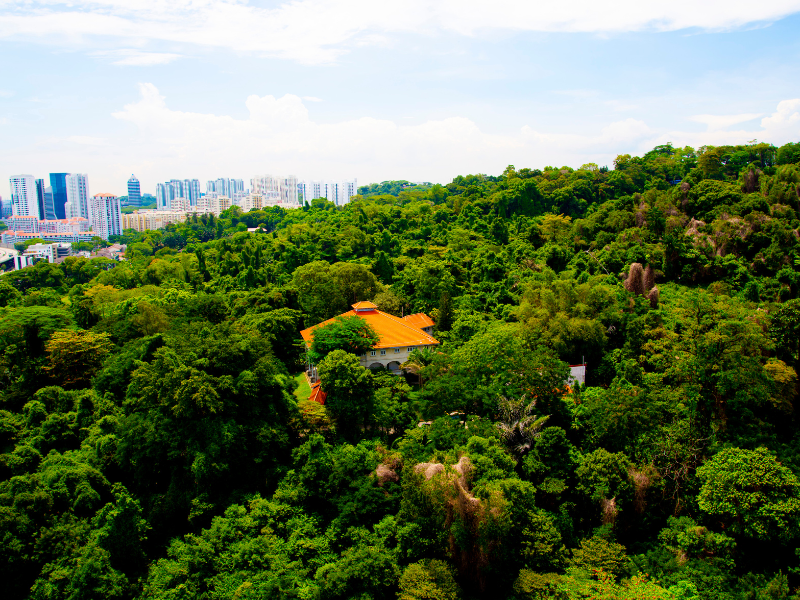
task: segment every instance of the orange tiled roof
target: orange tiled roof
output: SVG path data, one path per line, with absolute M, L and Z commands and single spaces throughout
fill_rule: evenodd
M 305 342 L 310 345 L 313 339 L 313 330 L 317 327 L 326 325 L 341 317 L 357 316 L 365 320 L 375 331 L 381 339 L 373 348 L 385 348 L 407 346 L 432 345 L 439 345 L 438 341 L 415 325 L 405 320 L 383 312 L 374 308 L 370 309 L 366 304 L 375 305 L 371 303 L 361 302 L 353 305 L 354 309 L 358 307 L 358 312 L 352 310 L 314 326 L 303 330 L 300 333 Z
M 316 402 L 324 406 L 327 395 L 321 388 L 321 382 L 318 382 L 311 385 L 311 393 L 309 397 L 309 400 Z
M 415 327 L 422 329 L 426 327 L 431 327 L 435 325 L 434 321 L 427 315 L 423 313 L 415 313 L 417 314 L 407 315 L 402 319 Z

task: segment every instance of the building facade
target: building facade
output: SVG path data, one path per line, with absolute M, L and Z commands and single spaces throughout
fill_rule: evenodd
M 122 223 L 123 229 L 133 229 L 138 232 L 149 230 L 154 230 L 163 228 L 172 223 L 184 222 L 188 215 L 184 212 L 145 210 L 139 210 L 129 214 L 122 214 Z
M 312 199 L 323 198 L 333 203 L 338 206 L 342 206 L 347 204 L 353 196 L 357 195 L 357 179 L 352 180 L 334 181 L 313 181 L 309 180 L 298 183 L 298 189 L 299 193 L 302 197 L 304 202 L 311 202 Z
M 53 219 L 63 219 L 67 218 L 66 214 L 67 190 L 66 178 L 70 173 L 50 173 L 49 176 L 51 189 L 53 196 Z
M 73 174 L 71 173 L 66 175 L 65 179 L 67 200 L 65 206 L 65 218 L 71 218 L 82 217 L 92 221 L 91 202 L 89 194 L 88 176 L 85 174 Z
M 33 175 L 16 175 L 10 177 L 11 201 L 12 209 L 11 213 L 15 216 L 34 216 L 41 219 L 44 216 L 38 212 L 38 201 L 35 181 Z
M 9 230 L 14 231 L 19 231 L 27 233 L 38 233 L 40 230 L 40 220 L 35 216 L 12 215 L 12 216 L 6 219 L 6 224 Z
M 10 231 L 4 231 L 0 236 L 0 241 L 5 244 L 13 244 L 19 242 L 26 241 L 38 238 L 43 240 L 48 243 L 67 242 L 71 243 L 82 242 L 87 242 L 91 243 L 93 237 L 96 237 L 96 233 L 92 231 L 82 232 L 70 232 L 46 233 L 41 231 L 38 233 L 30 233 Z
M 91 209 L 92 219 L 91 217 L 92 230 L 105 240 L 108 240 L 110 235 L 122 235 L 122 227 L 121 210 L 119 198 L 113 194 L 101 193 L 93 196 Z
M 288 207 L 295 207 L 299 206 L 297 185 L 297 177 L 293 175 L 285 176 L 279 176 L 266 175 L 258 177 L 251 178 L 251 194 L 261 194 L 265 205 L 276 205 Z
M 126 204 L 136 207 L 140 207 L 142 204 L 141 188 L 139 180 L 138 180 L 133 173 L 127 183 L 128 200 Z

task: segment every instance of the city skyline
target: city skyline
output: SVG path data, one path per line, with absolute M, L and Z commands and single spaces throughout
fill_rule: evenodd
M 309 0 L 263 4 L 255 1 L 209 0 L 200 3 L 140 1 L 131 6 L 105 0 L 67 4 L 12 0 L 0 16 L 0 51 L 6 71 L 0 90 L 0 135 L 8 142 L 0 150 L 0 179 L 16 173 L 89 172 L 100 189 L 124 196 L 126 179 L 135 172 L 144 191 L 154 194 L 156 183 L 175 178 L 213 179 L 222 173 L 245 179 L 256 172 L 295 173 L 299 179 L 357 178 L 363 184 L 398 178 L 445 183 L 462 173 L 500 174 L 506 166 L 541 168 L 548 165 L 578 167 L 587 161 L 612 167 L 616 153 L 642 154 L 658 144 L 692 145 L 742 143 L 755 139 L 779 145 L 800 139 L 800 0 L 780 0 L 764 6 L 738 2 L 615 3 L 615 10 L 581 0 L 546 4 L 503 1 L 498 5 L 415 2 L 404 8 L 352 0 Z

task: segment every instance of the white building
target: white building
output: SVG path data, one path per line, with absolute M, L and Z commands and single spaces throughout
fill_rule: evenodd
M 44 218 L 44 215 L 40 214 L 38 203 L 37 191 L 34 177 L 31 175 L 16 175 L 9 178 L 11 193 L 11 203 L 12 207 L 11 214 L 15 216 L 34 216 L 38 218 Z
M 13 215 L 5 220 L 8 230 L 21 231 L 28 233 L 38 233 L 40 230 L 40 222 L 39 218 L 33 215 L 18 215 L 20 216 Z
M 92 228 L 99 236 L 106 240 L 112 235 L 122 235 L 122 223 L 120 202 L 118 197 L 112 194 L 104 193 L 93 195 L 91 211 L 92 216 L 91 220 Z
M 80 242 L 91 242 L 93 237 L 97 236 L 97 233 L 93 231 L 81 232 L 68 232 L 48 233 L 42 232 L 36 233 L 32 233 L 9 231 L 3 231 L 0 235 L 0 241 L 4 244 L 11 244 L 36 239 L 41 239 L 48 243 L 65 242 L 73 243 Z
M 88 178 L 86 174 L 67 174 L 65 178 L 67 198 L 65 206 L 65 217 L 68 218 L 82 217 L 92 221 L 91 204 L 89 193 Z
M 343 206 L 349 202 L 351 198 L 357 194 L 357 179 L 352 180 L 334 181 L 303 181 L 298 184 L 298 189 L 303 198 L 304 202 L 311 202 L 311 200 L 319 198 L 324 198 L 338 206 Z
M 251 194 L 257 194 L 261 195 L 265 206 L 276 205 L 291 208 L 299 206 L 297 187 L 297 177 L 293 175 L 285 176 L 279 176 L 266 175 L 258 177 L 251 178 Z
M 88 219 L 81 217 L 66 219 L 56 219 L 39 221 L 39 229 L 41 232 L 54 233 L 65 233 L 70 232 L 77 233 L 91 231 L 91 224 Z

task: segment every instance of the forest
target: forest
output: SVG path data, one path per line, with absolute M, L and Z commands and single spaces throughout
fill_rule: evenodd
M 127 244 L 126 261 L 71 257 L 56 265 L 44 262 L 0 276 L 0 574 L 4 598 L 63 599 L 541 599 L 763 600 L 800 597 L 800 439 L 797 435 L 800 355 L 800 142 L 779 146 L 754 142 L 742 146 L 657 147 L 642 156 L 619 155 L 611 166 L 519 168 L 510 165 L 501 175 L 462 175 L 445 185 L 414 185 L 402 180 L 368 186 L 343 208 L 315 198 L 296 211 L 279 208 L 198 216 L 158 231 L 128 232 L 111 240 Z M 429 314 L 440 346 L 412 354 L 404 376 L 362 368 L 346 343 L 314 348 L 327 404 L 310 402 L 300 330 L 340 314 L 362 299 L 393 315 Z M 566 385 L 568 366 L 586 363 L 586 385 Z

